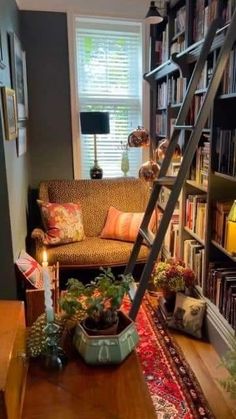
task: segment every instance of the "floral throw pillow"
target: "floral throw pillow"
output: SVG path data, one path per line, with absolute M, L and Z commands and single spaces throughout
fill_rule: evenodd
M 112 239 L 120 240 L 130 242 L 134 242 L 138 233 L 141 223 L 143 219 L 144 213 L 136 212 L 138 213 L 127 212 L 123 212 L 119 210 L 112 206 L 108 209 L 108 212 L 105 224 L 100 236 L 101 238 Z M 155 227 L 156 216 L 155 212 L 154 212 L 149 223 L 149 229 L 151 230 Z
M 173 316 L 168 323 L 169 326 L 173 328 L 184 332 L 193 336 L 197 338 L 202 338 L 202 325 L 205 313 L 206 304 L 203 300 L 190 297 L 185 295 L 181 293 L 176 293 L 176 299 L 175 306 Z
M 38 203 L 40 207 L 42 219 L 44 226 L 46 234 L 43 243 L 46 245 L 55 245 L 81 241 L 85 238 L 83 225 L 82 218 L 82 214 L 81 207 L 79 203 L 65 203 L 61 204 L 57 203 L 51 203 L 38 200 Z
M 43 271 L 41 265 L 33 258 L 26 252 L 23 249 L 20 253 L 19 257 L 16 261 L 16 264 L 18 268 L 22 273 L 27 280 L 29 281 L 32 286 L 38 289 L 42 289 L 44 288 L 43 281 Z

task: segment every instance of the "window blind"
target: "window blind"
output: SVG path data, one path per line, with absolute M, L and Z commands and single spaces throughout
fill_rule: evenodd
M 142 125 L 141 113 L 142 65 L 142 43 L 141 24 L 122 22 L 93 19 L 78 18 L 76 24 L 76 41 L 78 85 L 80 111 L 104 111 L 110 113 L 110 133 L 105 135 L 97 135 L 97 147 L 98 161 L 103 170 L 103 177 L 122 176 L 121 165 L 122 144 L 126 144 L 129 133 L 139 125 Z M 81 157 L 82 177 L 89 178 L 89 169 L 94 164 L 93 135 L 81 135 Z M 141 161 L 141 149 L 128 149 L 130 168 L 128 175 L 137 176 Z

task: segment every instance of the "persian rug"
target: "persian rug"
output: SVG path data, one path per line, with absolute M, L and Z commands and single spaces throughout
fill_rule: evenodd
M 166 327 L 160 311 L 153 306 L 147 297 L 145 298 L 137 316 L 136 323 L 137 328 L 140 339 L 137 350 L 150 394 L 154 404 L 158 419 L 191 419 L 189 418 L 213 419 L 214 417 L 209 408 L 208 404 L 197 380 L 178 345 L 174 341 Z

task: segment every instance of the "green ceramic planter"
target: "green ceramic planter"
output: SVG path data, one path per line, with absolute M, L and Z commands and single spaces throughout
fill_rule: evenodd
M 74 337 L 74 343 L 78 351 L 86 363 L 95 365 L 114 364 L 119 364 L 126 358 L 135 347 L 138 341 L 138 336 L 134 322 L 120 310 L 119 315 L 119 321 L 118 330 L 116 335 L 108 335 L 92 336 L 88 334 L 80 323 L 77 325 Z

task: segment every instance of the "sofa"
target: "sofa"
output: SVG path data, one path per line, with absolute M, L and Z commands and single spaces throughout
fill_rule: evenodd
M 49 264 L 54 264 L 58 261 L 61 268 L 95 268 L 111 266 L 124 266 L 129 259 L 133 244 L 134 243 L 118 240 L 100 238 L 100 235 L 106 221 L 108 210 L 111 206 L 125 212 L 144 212 L 146 207 L 150 191 L 148 184 L 139 179 L 129 177 L 125 178 L 113 178 L 94 180 L 89 179 L 73 180 L 56 180 L 42 181 L 39 186 L 38 196 L 41 201 L 53 203 L 58 203 L 79 202 L 81 206 L 85 239 L 81 241 L 57 245 L 50 245 L 46 247 Z M 44 241 L 45 233 L 41 225 L 39 228 L 35 228 L 32 233 L 32 237 L 35 243 L 35 257 L 41 264 L 43 251 L 45 247 Z M 142 245 L 139 254 L 137 262 L 142 264 L 146 260 L 149 250 L 146 245 Z

